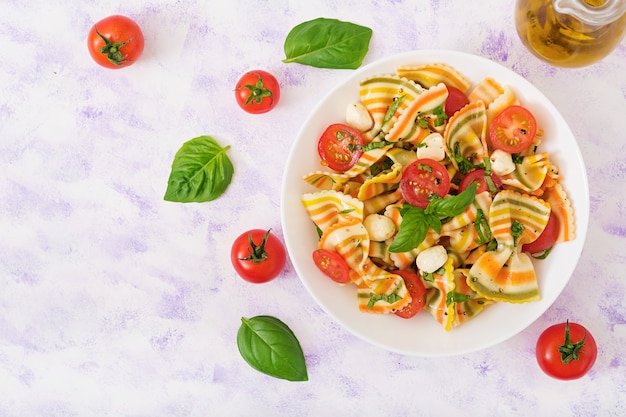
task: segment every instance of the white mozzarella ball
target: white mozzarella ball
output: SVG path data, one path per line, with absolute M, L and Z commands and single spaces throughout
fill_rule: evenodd
M 396 232 L 396 227 L 394 222 L 389 218 L 383 215 L 377 214 L 371 214 L 364 218 L 363 224 L 367 231 L 371 240 L 381 242 L 391 238 Z
M 436 271 L 444 265 L 448 259 L 448 255 L 446 250 L 444 246 L 440 245 L 437 245 L 426 249 L 419 253 L 416 258 L 416 265 L 420 271 L 428 273 L 432 273 Z
M 418 159 L 422 159 L 424 158 L 431 159 L 437 161 L 442 161 L 445 157 L 445 153 L 444 142 L 443 138 L 441 134 L 436 132 L 430 134 L 421 142 L 416 151 Z
M 362 132 L 365 132 L 369 130 L 373 127 L 373 120 L 369 112 L 361 102 L 353 102 L 348 105 L 346 109 L 346 123 L 349 125 Z

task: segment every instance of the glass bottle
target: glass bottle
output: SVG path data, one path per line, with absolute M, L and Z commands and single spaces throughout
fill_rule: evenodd
M 515 21 L 518 34 L 523 44 L 537 57 L 555 66 L 564 67 L 580 67 L 592 64 L 602 59 L 612 52 L 620 43 L 626 31 L 626 0 L 516 0 Z

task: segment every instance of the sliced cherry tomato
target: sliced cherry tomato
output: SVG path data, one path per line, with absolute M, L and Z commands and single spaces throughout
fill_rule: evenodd
M 129 66 L 136 62 L 142 54 L 144 47 L 144 37 L 140 28 L 136 22 L 126 16 L 114 15 L 105 18 L 96 23 L 91 29 L 88 35 L 88 47 L 90 54 L 96 63 L 104 67 L 112 69 L 117 69 Z
M 273 75 L 266 71 L 260 70 L 253 70 L 245 73 L 238 81 L 235 88 L 235 95 L 238 105 L 245 111 L 252 114 L 258 114 L 265 113 L 271 110 L 278 104 L 280 97 L 280 86 L 277 80 Z
M 360 147 L 365 143 L 359 131 L 348 125 L 344 124 L 333 124 L 328 126 L 321 136 L 318 142 L 318 152 L 323 164 L 336 171 L 341 172 L 346 171 L 356 164 L 363 152 Z
M 242 234 L 236 238 L 231 248 L 231 262 L 235 270 L 242 279 L 252 283 L 264 283 L 272 280 L 278 276 L 283 269 L 286 263 L 286 251 L 283 244 L 275 235 L 270 233 L 270 230 L 253 229 Z
M 314 263 L 321 271 L 335 282 L 343 284 L 350 282 L 350 269 L 344 258 L 339 253 L 325 249 L 316 249 L 312 254 Z
M 431 159 L 423 158 L 415 161 L 408 165 L 403 173 L 400 183 L 400 189 L 403 197 L 408 203 L 417 207 L 426 208 L 432 198 L 433 194 L 443 198 L 448 192 L 450 187 L 450 177 L 445 167 L 438 162 Z
M 392 273 L 399 275 L 403 278 L 408 291 L 411 296 L 411 302 L 403 308 L 395 313 L 398 316 L 407 319 L 414 316 L 423 309 L 425 300 L 426 288 L 420 277 L 415 273 L 409 270 L 397 270 Z
M 507 107 L 495 116 L 490 125 L 489 130 L 489 137 L 492 145 L 501 150 L 510 153 L 518 153 L 524 151 L 531 144 L 535 137 L 537 129 L 536 120 L 532 113 L 524 107 L 517 105 Z
M 455 113 L 469 103 L 469 99 L 467 97 L 462 91 L 455 87 L 451 86 L 446 86 L 448 91 L 448 97 L 447 97 L 444 110 L 448 118 L 452 117 Z
M 589 331 L 582 325 L 566 321 L 549 327 L 539 336 L 536 345 L 536 357 L 539 367 L 548 375 L 559 380 L 569 380 L 581 378 L 593 367 L 597 357 L 597 346 L 595 340 Z
M 486 191 L 491 191 L 487 182 L 485 178 L 485 169 L 476 169 L 471 171 L 463 177 L 460 183 L 458 192 L 460 193 L 466 189 L 472 182 L 477 182 L 477 187 L 476 194 Z M 492 172 L 490 175 L 490 177 L 497 191 L 496 192 L 501 190 L 503 186 L 502 182 L 498 176 Z
M 559 235 L 560 229 L 560 224 L 558 219 L 554 212 L 551 212 L 546 226 L 543 231 L 535 241 L 522 245 L 522 251 L 533 254 L 542 252 L 549 249 L 554 246 Z

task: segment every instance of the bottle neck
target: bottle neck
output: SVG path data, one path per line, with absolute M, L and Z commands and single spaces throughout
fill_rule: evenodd
M 618 20 L 626 11 L 626 0 L 554 0 L 554 8 L 556 12 L 564 14 L 572 15 L 582 22 L 594 26 L 606 25 Z M 592 4 L 600 4 L 595 6 Z

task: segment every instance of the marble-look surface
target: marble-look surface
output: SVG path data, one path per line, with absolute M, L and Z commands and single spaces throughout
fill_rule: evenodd
M 624 269 L 626 265 L 626 133 L 626 43 L 600 63 L 583 69 L 555 69 L 535 59 L 519 42 L 513 25 L 513 0 L 499 1 L 357 1 L 233 0 L 226 2 L 191 0 L 167 1 L 113 0 L 109 1 L 3 0 L 0 4 L 0 400 L 0 416 L 328 416 L 440 416 L 458 413 L 473 416 L 619 416 L 626 410 L 626 314 Z M 459 50 L 489 58 L 519 73 L 536 85 L 560 110 L 578 139 L 589 177 L 591 201 L 590 225 L 582 257 L 565 291 L 541 318 L 516 336 L 492 348 L 458 357 L 433 359 L 401 356 L 368 344 L 338 326 L 313 302 L 289 263 L 279 279 L 258 287 L 238 279 L 229 262 L 229 244 L 249 228 L 271 228 L 282 238 L 279 210 L 280 182 L 290 146 L 303 121 L 323 95 L 348 76 L 348 72 L 281 63 L 285 36 L 294 25 L 318 17 L 338 18 L 367 26 L 374 32 L 365 64 L 398 52 L 436 48 Z M 183 142 L 206 133 L 229 146 L 236 173 L 225 195 L 211 203 L 181 204 L 163 201 L 172 158 Z M 255 372 L 240 357 L 235 342 L 241 316 L 272 314 L 286 322 L 298 336 L 306 355 L 310 381 L 292 384 Z M 543 328 L 566 319 L 581 322 L 592 331 L 599 346 L 599 359 L 590 373 L 579 381 L 561 382 L 543 375 L 534 360 L 534 344 Z M 86 36 L 93 22 L 118 12 L 134 18 L 144 30 L 146 45 L 141 61 L 116 72 L 96 66 L 86 50 Z M 274 72 L 283 87 L 280 105 L 270 113 L 254 117 L 239 110 L 233 98 L 234 84 L 244 71 L 258 68 Z

